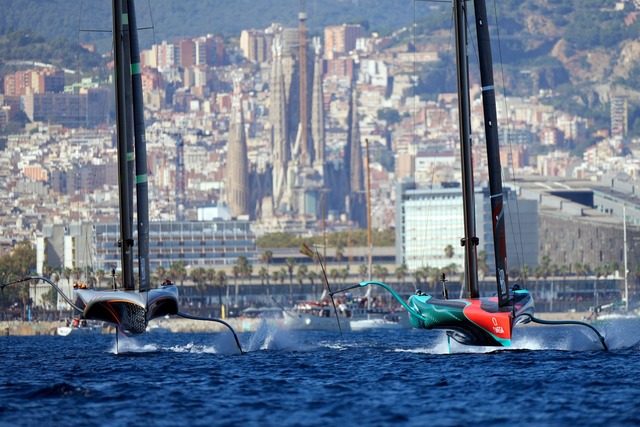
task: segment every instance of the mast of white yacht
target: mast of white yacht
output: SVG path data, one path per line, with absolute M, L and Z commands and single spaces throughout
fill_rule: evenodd
M 120 218 L 120 236 L 119 243 L 121 254 L 122 283 L 124 290 L 134 290 L 133 265 L 133 245 L 132 224 L 133 220 L 132 205 L 132 192 L 130 192 L 133 167 L 133 140 L 129 137 L 131 130 L 131 122 L 126 100 L 128 95 L 127 86 L 127 68 L 129 64 L 125 50 L 128 38 L 128 22 L 124 22 L 123 17 L 126 5 L 126 0 L 113 0 L 113 6 L 114 72 L 116 99 L 116 115 L 118 166 L 118 179 Z
M 150 287 L 149 272 L 150 268 L 149 257 L 149 212 L 146 144 L 146 132 L 144 118 L 143 96 L 140 53 L 137 29 L 137 22 L 134 1 L 128 0 L 128 16 L 130 28 L 129 32 L 131 61 L 130 60 L 133 115 L 133 120 L 135 148 L 135 172 L 137 225 L 138 239 L 138 257 L 139 291 L 148 291 Z
M 625 311 L 628 312 L 629 308 L 628 282 L 628 270 L 627 247 L 627 240 L 626 209 L 626 205 L 623 205 L 623 243 L 624 249 L 623 247 L 624 257 L 624 279 Z
M 371 281 L 372 279 L 372 241 L 371 218 L 371 211 L 370 188 L 370 168 L 369 147 L 369 143 L 368 139 L 365 139 L 365 158 L 366 186 L 366 197 L 367 219 L 367 233 L 368 255 L 368 280 Z

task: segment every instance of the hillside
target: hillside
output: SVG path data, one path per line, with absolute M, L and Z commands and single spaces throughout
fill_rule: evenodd
M 640 54 L 638 11 L 630 0 L 624 3 L 619 0 L 495 0 L 487 3 L 491 28 L 500 28 L 493 31 L 494 63 L 500 72 L 496 78 L 511 95 L 529 95 L 550 89 L 560 95 L 552 100 L 559 108 L 605 123 L 608 119 L 608 103 L 612 94 L 624 94 L 630 98 L 629 124 L 633 134 L 640 135 L 640 67 L 637 60 Z M 238 0 L 231 2 L 224 0 L 156 0 L 150 2 L 138 0 L 137 4 L 141 41 L 143 48 L 154 42 L 211 33 L 237 39 L 243 28 L 265 28 L 273 22 L 280 22 L 288 26 L 296 26 L 300 0 Z M 56 42 L 52 45 L 57 54 L 45 53 L 39 45 L 20 50 L 24 45 L 12 48 L 9 38 L 0 39 L 1 58 L 48 60 L 47 55 L 73 69 L 76 65 L 68 63 L 74 56 L 64 52 L 76 43 L 95 43 L 102 52 L 110 48 L 111 0 L 3 0 L 3 13 L 0 17 L 0 35 L 17 30 L 25 30 Z M 451 41 L 451 5 L 443 2 L 414 2 L 406 0 L 306 0 L 306 10 L 309 16 L 308 24 L 312 33 L 318 34 L 325 25 L 348 22 L 362 22 L 372 31 L 387 34 L 404 27 L 397 42 L 416 46 L 417 50 L 435 49 L 443 51 Z M 443 70 L 451 64 L 431 64 L 419 70 L 422 80 L 420 92 L 427 95 L 442 91 Z M 83 58 L 79 61 L 84 66 L 95 63 L 95 58 Z M 415 18 L 417 24 L 415 34 L 410 29 Z
M 640 33 L 639 12 L 629 1 L 621 11 L 614 7 L 622 2 L 612 0 L 503 0 L 496 2 L 499 30 L 491 30 L 497 83 L 505 85 L 508 94 L 527 96 L 551 89 L 558 96 L 545 100 L 566 111 L 594 119 L 597 126 L 607 126 L 609 113 L 608 104 L 612 95 L 627 95 L 630 101 L 629 122 L 631 134 L 640 135 L 640 70 L 637 59 L 640 54 L 640 42 L 636 35 Z M 417 50 L 443 48 L 434 44 L 450 43 L 451 11 L 443 8 L 439 13 L 433 14 L 418 26 Z M 426 70 L 424 81 L 441 81 L 439 69 Z M 495 28 L 496 16 L 492 1 L 487 6 L 491 28 Z M 445 35 L 439 38 L 433 36 L 441 32 Z M 412 41 L 412 35 L 405 40 Z
M 159 43 L 163 40 L 171 41 L 179 37 L 203 35 L 209 33 L 237 37 L 244 28 L 265 28 L 273 22 L 279 22 L 287 26 L 296 26 L 300 0 L 179 0 L 155 0 L 151 2 L 138 0 L 136 4 L 139 27 L 147 29 L 139 31 L 143 47 L 149 46 L 154 40 Z M 62 38 L 96 43 L 104 50 L 110 47 L 109 35 L 105 33 L 87 32 L 77 30 L 111 30 L 111 0 L 2 0 L 3 13 L 0 17 L 0 34 L 21 30 L 36 31 L 47 38 Z M 305 8 L 309 16 L 308 23 L 312 33 L 318 33 L 323 26 L 338 23 L 367 21 L 371 28 L 377 31 L 388 31 L 413 22 L 413 4 L 411 0 L 306 0 Z

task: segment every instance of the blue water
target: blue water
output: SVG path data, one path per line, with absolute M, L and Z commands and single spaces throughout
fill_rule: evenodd
M 0 425 L 109 426 L 149 425 L 158 426 L 451 426 L 474 425 L 587 426 L 640 425 L 640 327 L 613 323 L 604 329 L 611 349 L 603 352 L 594 335 L 577 327 L 518 327 L 512 349 L 506 350 L 453 346 L 449 355 L 446 339 L 441 332 L 417 330 L 349 332 L 341 339 L 339 332 L 294 332 L 265 327 L 256 332 L 239 334 L 246 354 L 238 355 L 230 334 L 152 334 L 120 340 L 119 353 L 115 352 L 115 335 L 11 337 L 0 337 Z

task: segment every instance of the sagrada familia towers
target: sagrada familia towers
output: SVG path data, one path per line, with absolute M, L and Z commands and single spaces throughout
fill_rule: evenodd
M 228 166 L 226 175 L 225 186 L 227 203 L 233 216 L 236 217 L 248 214 L 250 209 L 249 200 L 249 177 L 247 151 L 247 145 L 245 133 L 239 77 L 234 80 L 234 94 L 232 105 L 228 144 Z
M 273 38 L 269 102 L 269 113 L 271 156 L 270 169 L 260 174 L 251 171 L 247 158 L 247 147 L 244 129 L 241 96 L 238 83 L 235 90 L 228 144 L 228 152 L 224 198 L 234 216 L 247 215 L 259 221 L 284 219 L 314 222 L 323 218 L 326 211 L 344 214 L 359 227 L 366 227 L 366 199 L 364 190 L 363 151 L 359 132 L 355 78 L 351 89 L 348 137 L 344 147 L 342 160 L 327 162 L 325 155 L 325 119 L 323 95 L 323 62 L 319 37 L 314 39 L 312 50 L 306 38 L 305 13 L 300 13 L 297 50 L 286 45 L 282 32 L 276 32 Z M 313 56 L 313 61 L 306 61 L 309 56 Z

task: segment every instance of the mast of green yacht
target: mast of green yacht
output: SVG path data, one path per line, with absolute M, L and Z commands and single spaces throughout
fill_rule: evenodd
M 472 160 L 471 134 L 469 86 L 466 21 L 466 5 L 464 0 L 454 0 L 454 17 L 456 37 L 456 52 L 459 122 L 462 182 L 462 189 L 464 224 L 464 236 L 462 243 L 465 249 L 465 289 L 468 298 L 479 298 L 479 291 L 477 269 L 477 248 L 479 241 L 476 235 L 476 220 L 474 194 L 474 184 Z
M 503 193 L 498 136 L 498 125 L 491 49 L 485 0 L 475 0 L 474 5 L 481 80 L 485 132 L 489 173 L 489 185 L 493 233 L 496 274 L 498 302 L 501 307 L 509 304 L 509 292 L 507 268 L 506 236 L 505 229 L 503 201 Z

